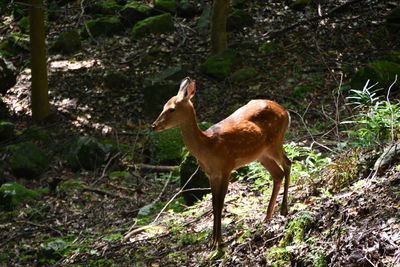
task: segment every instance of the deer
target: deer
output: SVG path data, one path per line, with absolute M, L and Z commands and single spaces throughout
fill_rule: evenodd
M 231 172 L 236 169 L 252 162 L 258 160 L 267 171 L 271 174 L 273 182 L 273 188 L 264 222 L 269 221 L 272 217 L 276 201 L 284 177 L 284 189 L 280 215 L 288 215 L 288 192 L 290 180 L 291 161 L 287 157 L 283 148 L 283 141 L 285 133 L 290 123 L 290 115 L 286 109 L 272 100 L 259 99 L 250 101 L 223 120 L 204 131 L 200 130 L 197 121 L 196 112 L 191 100 L 195 93 L 195 81 L 186 76 L 181 83 L 177 95 L 169 99 L 164 106 L 162 111 L 152 125 L 152 130 L 159 131 L 178 126 L 181 131 L 184 143 L 189 151 L 197 160 L 200 166 L 209 178 L 212 197 L 213 219 L 213 228 L 211 246 L 220 248 L 222 243 L 221 224 L 223 206 L 228 187 Z

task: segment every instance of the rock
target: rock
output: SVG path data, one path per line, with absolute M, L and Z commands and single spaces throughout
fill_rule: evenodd
M 245 11 L 241 9 L 239 9 L 233 8 L 228 15 L 227 28 L 228 31 L 240 30 L 244 28 L 245 27 L 251 27 L 254 23 L 255 21 L 252 16 Z
M 154 8 L 160 10 L 164 12 L 167 12 L 171 14 L 175 14 L 176 12 L 176 5 L 175 0 L 155 0 L 154 3 Z
M 212 7 L 210 4 L 206 4 L 203 9 L 202 13 L 199 18 L 196 27 L 198 32 L 202 35 L 207 35 L 210 31 L 211 19 L 212 11 Z
M 398 33 L 400 30 L 400 7 L 395 7 L 397 8 L 392 9 L 390 13 L 386 16 L 386 26 L 389 31 L 394 33 Z
M 3 119 L 5 119 L 9 117 L 9 113 L 7 105 L 5 104 L 1 98 L 0 99 L 0 120 Z
M 399 79 L 400 75 L 400 64 L 388 61 L 382 60 L 377 60 L 379 61 L 374 61 L 363 67 L 359 69 L 352 79 L 351 82 L 351 86 L 353 89 L 362 90 L 368 80 L 370 80 L 369 85 L 373 84 L 378 83 L 377 88 L 383 88 L 386 92 L 388 89 L 395 80 L 395 76 L 397 75 L 398 79 L 396 84 L 392 87 L 392 92 L 395 90 L 400 88 L 400 83 Z
M 188 18 L 192 18 L 198 15 L 199 13 L 199 11 L 195 5 L 189 2 L 185 1 L 181 1 L 177 6 L 176 8 L 177 8 L 176 12 L 179 17 Z
M 290 8 L 292 8 L 294 10 L 299 11 L 303 11 L 311 2 L 311 0 L 295 0 L 294 2 L 290 4 Z
M 129 83 L 129 81 L 128 77 L 124 74 L 120 72 L 114 71 L 108 71 L 104 74 L 103 78 L 103 82 L 105 87 L 111 89 L 123 89 L 127 87 Z
M 9 211 L 15 209 L 22 201 L 40 196 L 40 195 L 48 190 L 45 189 L 31 190 L 17 183 L 13 182 L 8 182 L 0 186 L 0 210 Z
M 110 144 L 103 144 L 93 137 L 87 136 L 78 136 L 72 138 L 66 143 L 62 152 L 62 157 L 73 170 L 77 170 L 82 168 L 88 170 L 94 170 L 101 167 L 101 165 L 105 163 L 109 156 L 109 155 L 113 150 L 113 146 Z
M 12 171 L 14 175 L 21 177 L 28 178 L 32 179 L 37 178 L 48 168 L 50 159 L 38 146 L 30 142 L 24 142 L 10 147 L 11 153 L 10 162 L 10 166 Z
M 180 130 L 179 128 L 175 127 L 159 132 L 151 132 L 149 135 L 149 148 L 152 161 L 153 164 L 172 165 L 178 165 L 180 161 L 181 157 L 182 149 L 184 146 Z
M 201 65 L 201 69 L 205 74 L 209 75 L 218 79 L 223 79 L 227 77 L 232 71 L 234 66 L 238 64 L 240 60 L 238 58 L 236 52 L 230 49 L 224 51 L 215 55 L 213 55 L 206 59 L 206 61 Z
M 375 168 L 372 168 L 380 173 L 385 170 L 394 162 L 399 162 L 400 160 L 400 142 L 398 142 L 394 144 L 391 144 L 385 148 L 383 152 L 376 162 L 375 161 L 374 167 Z
M 40 244 L 38 254 L 38 261 L 41 262 L 50 262 L 58 260 L 62 258 L 64 253 L 68 249 L 70 245 L 68 243 L 61 239 L 54 239 L 56 240 L 51 240 Z
M 15 135 L 15 126 L 13 123 L 2 121 L 0 121 L 0 144 L 5 141 L 14 137 Z
M 122 31 L 123 29 L 122 23 L 121 23 L 119 18 L 115 16 L 111 16 L 113 17 L 101 17 L 96 19 L 90 20 L 85 21 L 85 23 L 90 32 L 93 37 L 101 36 L 102 35 L 111 36 Z M 86 27 L 83 27 L 83 28 L 82 32 L 84 36 L 87 36 L 87 32 Z
M 231 78 L 232 82 L 239 83 L 252 79 L 256 78 L 258 75 L 258 73 L 256 69 L 252 67 L 245 67 L 234 72 L 231 76 Z
M 117 13 L 117 11 L 121 9 L 121 7 L 117 2 L 116 0 L 98 0 L 96 1 L 91 1 L 87 2 L 89 3 L 85 8 L 85 12 L 88 14 L 94 14 L 113 15 Z
M 180 82 L 185 76 L 186 71 L 185 70 L 182 65 L 175 65 L 162 70 L 156 74 L 151 75 L 151 76 L 146 78 L 144 82 L 145 86 L 149 86 L 159 84 L 169 80 L 177 82 Z
M 231 0 L 230 3 L 231 1 L 231 6 L 235 8 L 243 7 L 247 2 L 248 4 L 248 1 L 246 0 Z
M 7 38 L 0 43 L 0 50 L 2 50 L 2 54 L 3 54 L 7 56 L 14 56 L 23 53 L 29 52 L 30 50 L 30 41 L 29 36 L 28 34 L 18 33 L 11 33 Z
M 14 86 L 16 84 L 17 80 L 16 81 L 17 75 L 16 70 L 12 63 L 7 61 L 4 59 L 0 57 L 0 94 L 4 94 L 8 91 L 7 90 Z
M 180 172 L 180 180 L 181 188 L 185 187 L 184 190 L 187 190 L 197 188 L 210 188 L 209 180 L 207 176 L 204 172 L 199 166 L 196 158 L 194 157 L 186 150 L 179 168 Z M 192 205 L 199 200 L 205 195 L 211 192 L 210 190 L 193 190 L 191 191 L 183 191 L 182 195 L 188 205 Z M 197 168 L 200 168 L 196 171 L 196 170 Z
M 144 98 L 144 102 L 143 109 L 148 117 L 152 120 L 161 112 L 163 107 L 165 103 L 169 98 L 177 93 L 181 80 L 186 76 L 186 72 L 183 66 L 179 65 L 175 65 L 177 66 L 172 66 L 160 71 L 159 73 L 151 75 L 152 76 L 146 78 L 144 82 L 144 86 L 142 90 Z
M 23 136 L 24 140 L 35 141 L 42 141 L 46 142 L 51 141 L 51 137 L 44 129 L 44 128 L 34 125 L 32 125 L 23 132 Z
M 132 37 L 135 39 L 143 37 L 147 35 L 148 34 L 160 34 L 170 32 L 174 30 L 174 27 L 172 17 L 170 13 L 167 13 L 159 15 L 150 17 L 140 21 L 135 24 L 132 30 Z
M 80 37 L 77 31 L 73 30 L 68 30 L 70 31 L 65 31 L 60 34 L 55 42 L 51 48 L 53 51 L 60 52 L 63 54 L 68 54 L 73 53 L 81 49 L 81 42 Z
M 132 1 L 128 3 L 122 8 L 120 16 L 122 21 L 123 22 L 125 26 L 132 26 L 139 21 L 151 16 L 154 12 L 153 8 L 151 6 L 147 5 L 146 5 Z

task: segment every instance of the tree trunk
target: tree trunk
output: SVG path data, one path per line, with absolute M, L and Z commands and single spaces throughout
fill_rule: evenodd
M 217 54 L 215 53 L 221 52 L 227 49 L 227 33 L 226 29 L 228 13 L 229 5 L 229 0 L 214 0 L 213 5 L 212 13 L 211 30 L 211 50 L 212 54 Z
M 31 102 L 32 117 L 36 122 L 40 122 L 50 115 L 51 112 L 50 107 L 48 93 L 48 83 L 46 59 L 45 35 L 44 28 L 44 9 L 43 0 L 30 0 L 30 35 L 31 57 L 31 73 L 32 77 Z

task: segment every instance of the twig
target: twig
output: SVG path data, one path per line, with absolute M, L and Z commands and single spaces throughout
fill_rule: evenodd
M 83 186 L 83 190 L 86 191 L 88 191 L 103 195 L 106 195 L 114 198 L 118 198 L 125 199 L 131 201 L 135 200 L 136 199 L 127 196 L 123 196 L 112 193 L 111 192 L 99 189 L 86 186 Z
M 122 153 L 120 152 L 118 152 L 110 158 L 106 164 L 102 172 L 102 175 L 92 183 L 91 182 L 91 186 L 95 185 L 97 182 L 103 179 L 108 168 L 111 162 Z
M 394 139 L 394 128 L 393 126 L 394 122 L 394 118 L 392 106 L 390 102 L 389 95 L 392 88 L 396 83 L 397 81 L 397 75 L 396 73 L 394 82 L 389 86 L 386 98 L 387 102 L 388 102 L 391 113 L 391 140 L 393 143 Z
M 180 166 L 161 166 L 145 164 L 140 163 L 138 164 L 134 164 L 135 168 L 142 170 L 148 171 L 163 172 L 169 172 L 174 170 L 178 168 Z

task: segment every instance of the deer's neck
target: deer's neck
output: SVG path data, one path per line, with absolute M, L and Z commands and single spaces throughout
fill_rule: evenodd
M 180 125 L 183 140 L 190 153 L 195 157 L 200 160 L 202 159 L 202 156 L 207 149 L 208 139 L 207 135 L 198 127 L 195 110 L 191 108 L 187 115 L 187 120 Z

